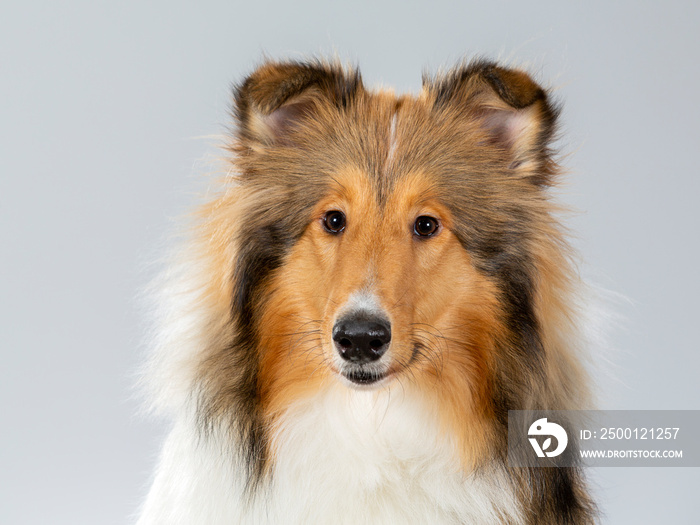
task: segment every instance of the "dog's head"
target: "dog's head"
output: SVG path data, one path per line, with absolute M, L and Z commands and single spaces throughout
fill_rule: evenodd
M 233 144 L 243 211 L 235 216 L 236 258 L 233 279 L 233 309 L 242 337 L 255 341 L 266 391 L 272 397 L 312 387 L 333 376 L 354 388 L 378 388 L 397 379 L 418 382 L 443 381 L 469 385 L 473 400 L 487 396 L 498 342 L 524 340 L 536 347 L 538 328 L 534 309 L 538 238 L 550 225 L 545 193 L 555 168 L 548 151 L 556 114 L 544 91 L 524 73 L 479 60 L 435 78 L 425 78 L 422 92 L 416 97 L 366 91 L 358 72 L 323 63 L 266 63 L 243 82 L 235 91 L 236 139 Z

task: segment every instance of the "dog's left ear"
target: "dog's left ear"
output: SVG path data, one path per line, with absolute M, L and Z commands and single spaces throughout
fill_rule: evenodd
M 546 92 L 525 73 L 519 70 L 504 68 L 492 62 L 478 61 L 461 67 L 434 79 L 423 77 L 424 88 L 432 99 L 436 109 L 457 109 L 464 118 L 475 119 L 486 132 L 490 142 L 503 148 L 510 156 L 510 168 L 532 170 L 530 177 L 537 185 L 549 185 L 553 169 L 549 147 L 554 131 L 559 109 L 552 104 Z
M 361 78 L 358 71 L 344 68 L 338 65 L 319 61 L 301 62 L 275 62 L 269 61 L 259 67 L 234 90 L 234 109 L 237 120 L 238 138 L 243 145 L 254 148 L 276 145 L 288 145 L 294 143 L 295 135 L 308 120 L 321 112 L 346 108 L 363 88 Z

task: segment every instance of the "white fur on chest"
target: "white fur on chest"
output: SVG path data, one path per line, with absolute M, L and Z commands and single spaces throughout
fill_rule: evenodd
M 411 399 L 400 388 L 382 392 L 360 392 L 340 387 L 296 404 L 285 413 L 273 436 L 274 448 L 272 482 L 249 503 L 243 496 L 242 480 L 231 466 L 230 458 L 218 451 L 215 443 L 196 445 L 189 431 L 175 430 L 164 453 L 160 469 L 140 524 L 164 523 L 221 525 L 242 524 L 415 524 L 500 523 L 504 516 L 517 520 L 518 512 L 515 498 L 505 478 L 497 468 L 478 476 L 462 472 L 451 443 L 438 430 L 436 413 L 416 399 Z M 150 511 L 154 519 L 144 519 Z
M 269 502 L 270 506 L 296 523 L 417 523 L 494 523 L 499 512 L 514 515 L 515 505 L 513 495 L 504 490 L 505 483 L 494 483 L 493 478 L 477 479 L 462 472 L 451 443 L 439 433 L 436 413 L 418 399 L 411 399 L 400 387 L 379 393 L 354 391 L 342 387 L 289 409 L 275 437 L 277 452 Z

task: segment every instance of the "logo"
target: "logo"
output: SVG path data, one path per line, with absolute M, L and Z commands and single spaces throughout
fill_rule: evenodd
M 536 437 L 530 437 L 529 440 L 538 457 L 554 457 L 558 456 L 565 450 L 568 443 L 568 437 L 566 432 L 563 427 L 555 423 L 547 421 L 547 417 L 535 421 L 530 427 L 528 431 L 528 436 L 550 436 L 543 442 L 541 448 Z M 552 444 L 552 437 L 556 437 L 557 447 L 551 451 L 547 451 Z

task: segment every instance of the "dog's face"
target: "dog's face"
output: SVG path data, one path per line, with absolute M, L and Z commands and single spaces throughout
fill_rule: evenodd
M 475 269 L 468 254 L 453 232 L 454 217 L 436 194 L 429 176 L 418 174 L 403 177 L 380 199 L 369 175 L 356 168 L 348 168 L 335 174 L 326 194 L 312 210 L 309 223 L 276 280 L 281 297 L 293 304 L 300 323 L 318 330 L 317 337 L 299 345 L 319 343 L 314 355 L 323 363 L 313 362 L 317 374 L 324 368 L 354 387 L 376 387 L 402 375 L 439 374 L 452 341 L 467 344 L 480 329 L 473 323 L 480 323 L 481 311 L 489 312 L 493 291 Z
M 238 221 L 238 254 L 234 307 L 260 345 L 260 374 L 265 378 L 263 395 L 292 397 L 300 390 L 315 389 L 329 379 L 359 389 L 380 388 L 397 380 L 430 385 L 438 378 L 443 383 L 470 384 L 473 399 L 486 397 L 493 366 L 495 339 L 508 337 L 505 326 L 513 316 L 527 323 L 527 233 L 536 214 L 549 169 L 546 147 L 554 118 L 541 90 L 524 74 L 481 63 L 434 81 L 426 81 L 421 95 L 414 98 L 365 91 L 358 75 L 323 64 L 267 64 L 246 80 L 237 92 L 238 141 L 235 145 L 242 192 L 254 203 Z

